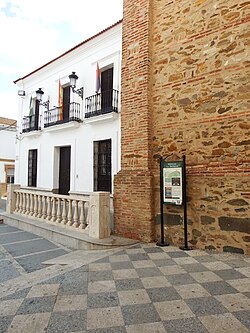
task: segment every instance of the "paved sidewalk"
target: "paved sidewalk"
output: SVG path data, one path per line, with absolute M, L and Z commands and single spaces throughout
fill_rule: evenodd
M 0 284 L 0 332 L 37 333 L 67 332 L 114 333 L 206 333 L 247 333 L 250 329 L 250 258 L 242 255 L 228 254 L 219 254 L 195 250 L 186 252 L 172 246 L 160 248 L 152 244 L 140 244 L 127 248 L 101 251 L 70 251 L 64 255 L 45 260 L 46 266 L 42 265 L 29 273 L 26 271 L 14 278 Z M 0 254 L 0 266 L 6 259 L 8 247 L 3 244 L 3 250 Z

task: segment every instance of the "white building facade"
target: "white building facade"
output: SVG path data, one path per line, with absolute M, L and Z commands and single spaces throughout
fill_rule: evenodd
M 19 106 L 18 133 L 15 178 L 15 183 L 25 187 L 34 188 L 64 195 L 100 191 L 106 191 L 113 192 L 113 178 L 120 168 L 120 90 L 121 68 L 121 48 L 122 24 L 120 20 L 115 24 L 76 46 L 67 52 L 27 75 L 15 81 L 18 86 L 20 95 Z
M 16 128 L 16 120 L 2 117 L 0 117 L 0 194 L 5 196 L 6 192 L 6 187 L 8 183 L 14 183 L 15 156 Z

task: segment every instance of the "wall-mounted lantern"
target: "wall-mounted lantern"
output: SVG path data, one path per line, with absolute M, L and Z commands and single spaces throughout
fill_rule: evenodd
M 78 77 L 75 72 L 71 72 L 73 73 L 69 75 L 70 85 L 73 92 L 77 94 L 81 97 L 82 100 L 83 98 L 83 87 L 79 88 L 80 89 L 75 89 L 76 87 L 76 82 L 78 78 Z
M 36 92 L 36 97 L 39 102 L 39 104 L 43 106 L 49 110 L 49 100 L 45 101 L 47 102 L 42 102 L 43 95 L 44 93 L 40 87 Z

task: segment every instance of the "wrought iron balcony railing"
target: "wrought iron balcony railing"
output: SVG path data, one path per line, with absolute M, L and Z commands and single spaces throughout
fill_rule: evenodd
M 113 112 L 118 112 L 118 99 L 119 91 L 118 91 L 114 89 L 106 91 L 87 97 L 85 100 L 85 118 L 88 118 Z
M 35 115 L 31 115 L 29 116 L 25 116 L 22 121 L 22 132 L 25 133 L 32 131 L 40 130 L 41 128 L 41 116 Z
M 73 121 L 82 122 L 80 108 L 80 104 L 78 103 L 73 102 L 69 104 L 69 108 L 64 107 L 56 107 L 50 110 L 44 112 L 44 127 L 48 127 L 63 123 L 67 123 Z

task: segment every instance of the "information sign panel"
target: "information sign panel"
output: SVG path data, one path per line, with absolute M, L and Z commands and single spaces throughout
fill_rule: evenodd
M 163 188 L 164 192 L 163 201 L 165 204 L 169 204 L 182 205 L 183 201 L 183 174 L 182 170 L 183 166 L 183 161 L 167 162 L 163 161 Z

